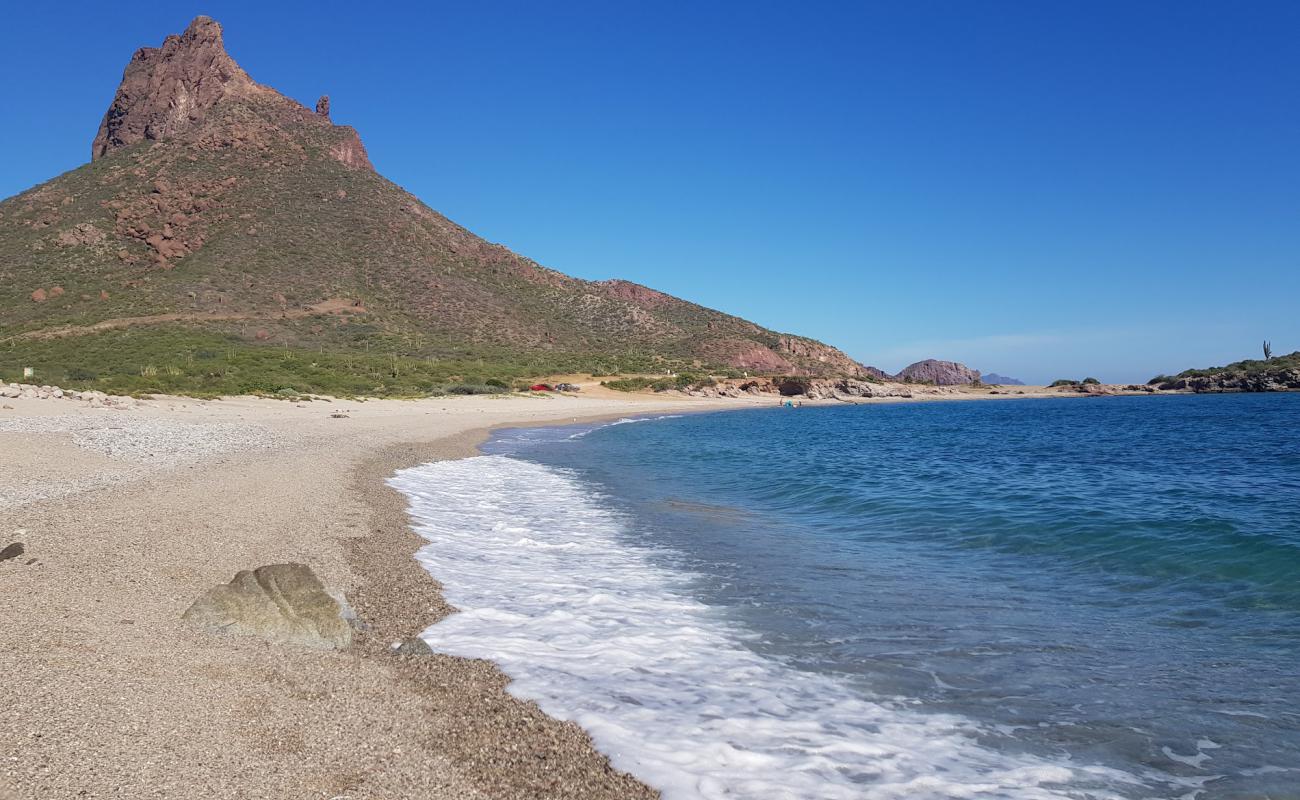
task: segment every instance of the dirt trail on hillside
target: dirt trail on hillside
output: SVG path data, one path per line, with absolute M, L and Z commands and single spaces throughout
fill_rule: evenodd
M 307 307 L 270 312 L 262 311 L 236 312 L 184 312 L 132 317 L 114 318 L 86 325 L 57 327 L 25 332 L 1 339 L 0 343 L 21 340 L 43 340 L 88 335 L 128 327 L 181 322 L 236 321 L 298 319 L 313 316 L 336 314 L 364 314 L 366 310 L 359 302 L 341 298 L 331 298 Z

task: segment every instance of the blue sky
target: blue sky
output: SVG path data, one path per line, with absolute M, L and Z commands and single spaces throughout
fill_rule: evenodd
M 399 4 L 183 2 L 11 6 L 0 31 L 1 197 L 80 165 L 130 54 L 205 13 L 223 22 L 229 52 L 257 79 L 309 104 L 328 92 L 336 121 L 357 126 L 379 171 L 477 233 L 560 270 L 586 278 L 624 277 L 785 330 L 816 336 L 889 371 L 923 357 L 947 358 L 1033 381 L 1089 375 L 1116 382 L 1258 355 L 1264 337 L 1281 353 L 1300 349 L 1300 3 L 1101 2 L 589 3 L 483 2 Z

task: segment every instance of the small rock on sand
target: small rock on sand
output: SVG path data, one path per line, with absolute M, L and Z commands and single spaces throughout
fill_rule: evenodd
M 0 550 L 0 562 L 16 558 L 25 553 L 25 545 L 21 542 L 14 542 Z
M 295 644 L 322 649 L 343 649 L 351 644 L 352 631 L 348 621 L 350 610 L 327 591 L 310 567 L 304 564 L 290 563 L 270 565 L 239 572 L 230 583 L 216 586 L 193 603 L 184 613 L 183 619 L 192 625 L 212 632 L 258 636 L 275 643 Z
M 425 641 L 418 637 L 412 637 L 395 643 L 392 649 L 395 654 L 402 655 L 431 655 L 433 651 Z

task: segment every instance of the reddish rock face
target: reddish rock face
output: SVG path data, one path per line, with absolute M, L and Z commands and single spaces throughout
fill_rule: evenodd
M 38 288 L 32 292 L 30 296 L 33 301 L 38 303 L 45 302 L 48 298 L 47 294 L 43 288 Z
M 650 308 L 658 307 L 672 300 L 670 296 L 656 290 L 628 281 L 615 279 L 599 282 L 609 296 Z
M 358 135 L 353 130 L 349 139 L 331 147 L 329 152 L 332 157 L 349 168 L 360 169 L 373 169 L 365 149 Z
M 210 143 L 221 146 L 258 145 L 267 126 L 304 123 L 329 127 L 330 99 L 324 95 L 317 104 L 315 115 L 299 103 L 255 82 L 225 51 L 221 25 L 206 16 L 196 17 L 182 34 L 169 36 L 160 48 L 142 48 L 135 53 L 124 72 L 122 81 L 92 144 L 92 160 L 96 160 L 115 150 L 146 140 L 162 140 L 184 135 L 199 138 L 206 136 Z M 332 156 L 349 167 L 373 169 L 357 134 L 347 127 L 345 141 L 331 148 Z M 216 107 L 248 100 L 259 107 L 260 120 L 232 123 L 213 112 Z M 155 187 L 157 193 L 167 194 L 169 186 Z M 210 117 L 218 122 L 215 128 L 204 124 Z
M 793 365 L 788 361 L 770 349 L 756 345 L 733 355 L 727 362 L 732 367 L 759 373 L 782 373 L 795 371 Z
M 92 144 L 92 161 L 115 149 L 147 139 L 156 140 L 173 135 L 201 120 L 209 109 L 229 93 L 246 93 L 256 85 L 225 51 L 220 25 L 206 16 L 196 18 L 182 34 L 167 37 L 161 48 L 142 48 L 135 53 L 125 70 L 121 84 Z
M 928 359 L 910 365 L 899 372 L 895 379 L 906 382 L 925 382 L 940 385 L 961 385 L 970 384 L 980 379 L 980 372 L 955 362 Z

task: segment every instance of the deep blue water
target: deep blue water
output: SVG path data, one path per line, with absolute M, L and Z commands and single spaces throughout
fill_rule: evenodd
M 753 633 L 746 646 L 798 668 L 834 676 L 870 697 L 895 698 L 922 713 L 944 712 L 976 719 L 984 747 L 1109 768 L 1126 775 L 1108 788 L 1123 797 L 1300 798 L 1300 394 L 952 402 L 760 410 L 698 415 L 604 427 L 572 439 L 574 429 L 505 432 L 487 450 L 568 470 L 627 518 L 622 536 L 671 568 L 692 574 L 691 593 Z

